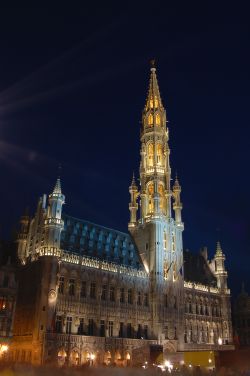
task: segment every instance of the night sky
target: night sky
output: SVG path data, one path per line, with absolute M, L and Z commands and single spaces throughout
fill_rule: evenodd
M 0 213 L 1 237 L 9 236 L 27 205 L 33 213 L 39 196 L 44 193 L 50 193 L 57 177 L 58 165 L 62 165 L 62 185 L 66 200 L 65 210 L 68 214 L 126 232 L 129 218 L 128 204 L 129 200 L 128 188 L 134 170 L 138 179 L 140 142 L 139 138 L 140 122 L 149 82 L 149 60 L 155 57 L 160 90 L 169 121 L 172 174 L 177 170 L 182 189 L 183 217 L 185 224 L 184 247 L 196 252 L 204 245 L 208 246 L 210 258 L 213 254 L 219 238 L 227 260 L 231 288 L 237 292 L 243 280 L 250 293 L 249 265 L 250 261 L 250 200 L 249 153 L 250 45 L 249 8 L 230 7 L 229 2 L 217 2 L 215 7 L 208 1 L 192 7 L 191 2 L 153 2 L 115 3 L 101 2 L 79 7 L 74 2 L 56 7 L 0 7 L 0 188 L 1 206 Z

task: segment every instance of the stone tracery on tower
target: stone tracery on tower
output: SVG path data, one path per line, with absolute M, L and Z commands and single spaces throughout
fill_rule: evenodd
M 96 355 L 100 363 L 126 365 L 126 360 L 136 361 L 133 352 L 155 344 L 161 344 L 164 351 L 185 351 L 218 349 L 216 342 L 220 337 L 225 348 L 229 347 L 232 340 L 230 309 L 230 291 L 227 287 L 227 272 L 224 265 L 225 257 L 219 244 L 214 258 L 209 262 L 206 251 L 198 255 L 183 251 L 182 233 L 184 229 L 182 218 L 181 186 L 178 177 L 171 185 L 169 134 L 165 109 L 160 94 L 155 67 L 151 67 L 149 87 L 142 117 L 139 180 L 138 186 L 134 174 L 129 188 L 130 198 L 129 209 L 130 213 L 129 234 L 92 223 L 66 214 L 63 210 L 65 199 L 59 178 L 51 195 L 39 199 L 37 210 L 33 218 L 22 217 L 21 229 L 18 239 L 18 255 L 23 264 L 21 271 L 20 292 L 29 294 L 25 298 L 26 306 L 17 305 L 17 318 L 14 324 L 13 351 L 22 352 L 29 348 L 33 364 L 40 364 L 55 361 L 62 365 L 66 358 L 76 366 L 76 358 L 81 365 L 88 361 L 86 351 Z M 36 275 L 34 290 L 30 295 L 30 275 Z M 34 303 L 34 310 L 31 314 L 30 301 Z M 46 329 L 42 331 L 40 327 L 41 321 Z M 31 335 L 26 336 L 28 325 Z

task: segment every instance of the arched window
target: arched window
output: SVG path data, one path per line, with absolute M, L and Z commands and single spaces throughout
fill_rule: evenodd
M 176 248 L 175 246 L 175 242 L 176 238 L 175 240 L 175 235 L 173 231 L 172 233 L 172 251 L 174 252 Z
M 158 99 L 155 95 L 154 99 L 152 96 L 150 99 L 150 108 L 158 108 Z
M 148 213 L 152 213 L 154 210 L 154 204 L 153 197 L 154 191 L 154 187 L 153 183 L 150 183 L 148 186 Z
M 168 263 L 166 260 L 164 263 L 163 269 L 164 279 L 167 280 L 168 278 L 168 274 L 169 268 Z
M 159 126 L 161 125 L 161 121 L 160 116 L 157 112 L 156 117 L 156 125 Z
M 148 125 L 151 126 L 153 125 L 153 115 L 150 113 L 148 117 Z
M 159 206 L 162 211 L 164 208 L 164 188 L 162 184 L 161 183 L 158 187 L 158 192 L 160 197 Z
M 154 145 L 151 143 L 149 143 L 148 146 L 148 166 L 153 166 L 154 152 Z
M 162 146 L 161 144 L 157 144 L 157 163 L 158 165 L 162 165 L 163 157 Z
M 164 230 L 163 235 L 163 247 L 165 251 L 167 248 L 167 235 L 166 230 Z

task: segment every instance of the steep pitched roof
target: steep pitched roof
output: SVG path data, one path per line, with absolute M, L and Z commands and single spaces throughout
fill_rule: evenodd
M 83 255 L 124 265 L 139 269 L 144 269 L 143 265 L 136 247 L 132 239 L 129 234 L 125 233 L 89 222 L 89 221 L 82 220 L 63 214 L 64 226 L 61 236 L 61 241 L 60 248 L 66 251 Z
M 201 254 L 196 254 L 189 251 L 184 251 L 184 278 L 186 281 L 190 281 L 203 284 L 206 285 L 212 286 L 216 286 L 216 278 L 213 274 L 209 268 L 205 259 Z

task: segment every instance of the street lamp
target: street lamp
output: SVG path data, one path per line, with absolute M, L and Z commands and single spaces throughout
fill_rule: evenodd
M 220 336 L 218 339 L 218 345 L 221 346 L 222 344 L 222 338 Z

